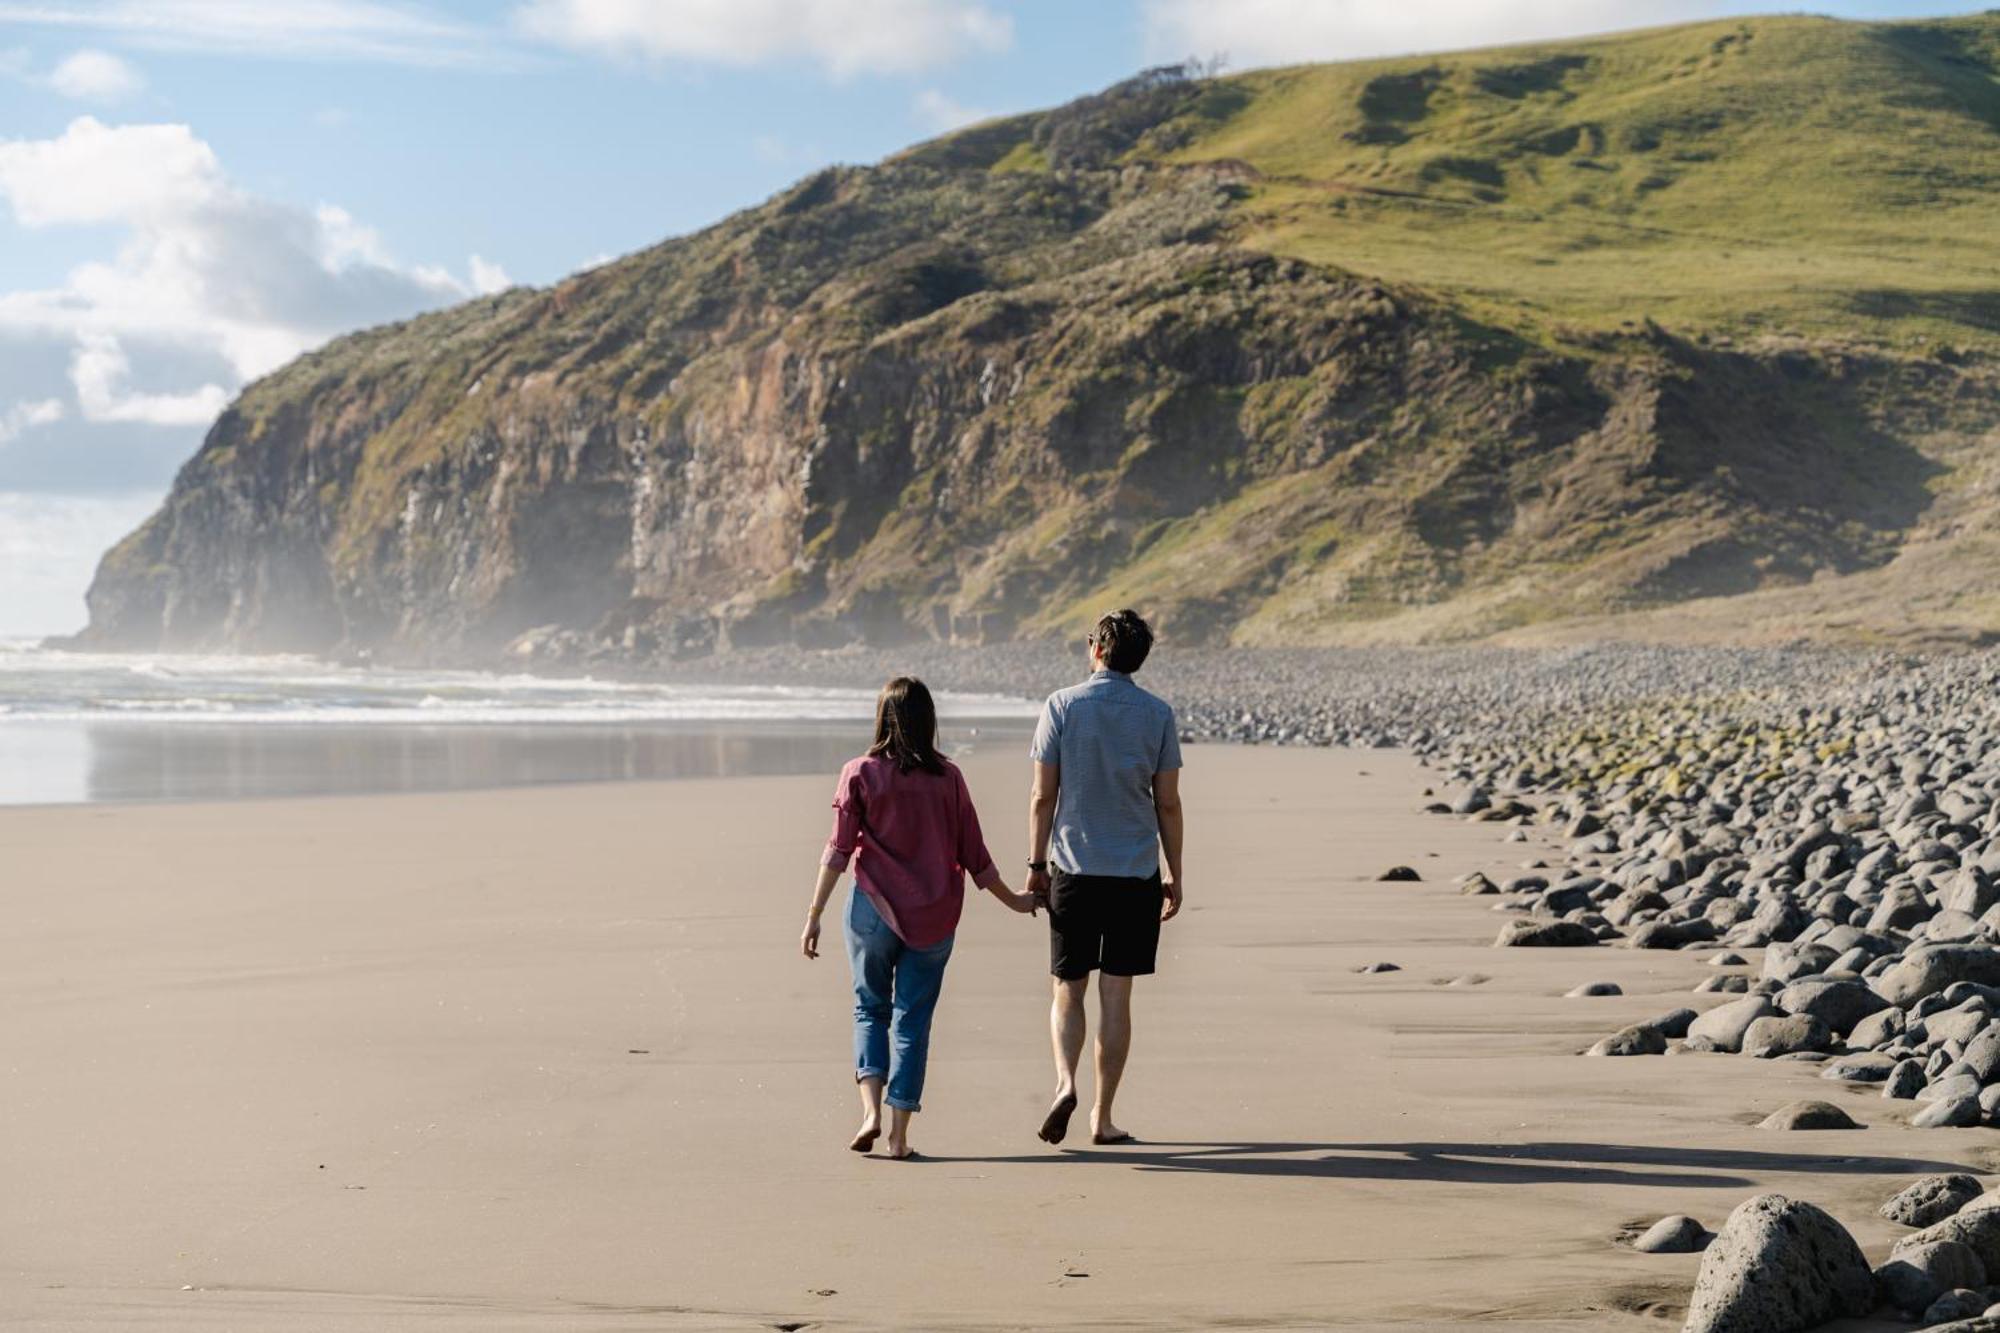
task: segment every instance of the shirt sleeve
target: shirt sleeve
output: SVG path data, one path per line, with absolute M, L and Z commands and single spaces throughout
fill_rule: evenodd
M 1155 773 L 1181 769 L 1183 765 L 1176 717 L 1170 706 L 1166 711 L 1164 726 Z
M 823 866 L 843 871 L 847 868 L 859 842 L 862 817 L 862 799 L 859 777 L 851 768 L 843 771 L 837 784 L 833 804 L 833 823 L 821 861 Z
M 985 844 L 975 806 L 962 773 L 953 769 L 957 791 L 958 819 L 956 860 L 960 869 L 971 875 L 981 889 L 990 888 L 1001 881 L 1001 875 Z
M 1055 696 L 1051 695 L 1045 702 L 1030 746 L 1030 757 L 1036 763 L 1059 764 L 1061 729 L 1061 717 L 1057 707 Z

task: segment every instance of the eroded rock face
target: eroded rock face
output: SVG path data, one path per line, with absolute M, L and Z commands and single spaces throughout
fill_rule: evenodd
M 1956 1214 L 1967 1204 L 1981 1195 L 1981 1187 L 1975 1176 L 1959 1173 L 1927 1176 L 1915 1181 L 1883 1204 L 1879 1211 L 1883 1218 L 1912 1227 L 1927 1227 Z
M 1816 1206 L 1771 1193 L 1747 1200 L 1733 1211 L 1704 1254 L 1683 1333 L 1798 1333 L 1834 1319 L 1867 1315 L 1875 1303 L 1875 1279 L 1857 1243 L 1837 1221 Z

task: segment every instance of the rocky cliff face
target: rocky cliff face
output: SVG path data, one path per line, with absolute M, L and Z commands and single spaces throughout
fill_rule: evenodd
M 1647 324 L 1550 336 L 1473 317 L 1450 297 L 1247 245 L 1242 223 L 1263 175 L 1239 160 L 1165 161 L 1216 98 L 1216 85 L 1154 76 L 1061 110 L 980 128 L 873 168 L 831 170 L 717 227 L 568 279 L 347 338 L 253 385 L 224 413 L 156 516 L 107 556 L 90 594 L 92 646 L 377 652 L 394 657 L 681 657 L 750 644 L 1033 637 L 1073 630 L 1110 604 L 1145 604 L 1176 637 L 1269 642 L 1468 637 L 1547 620 L 1821 581 L 1887 565 L 1937 510 L 1938 480 L 1982 450 L 2000 395 L 1980 366 L 1791 337 L 1733 342 L 1673 335 Z

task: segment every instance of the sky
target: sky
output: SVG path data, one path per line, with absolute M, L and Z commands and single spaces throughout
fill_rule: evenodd
M 71 632 L 85 621 L 83 596 L 98 556 L 155 508 L 174 474 L 237 388 L 334 335 L 518 284 L 536 285 L 709 223 L 828 163 L 870 163 L 910 143 L 988 116 L 1056 104 L 1165 60 L 1221 56 L 1231 68 L 1455 48 L 1800 7 L 1724 0 L 810 0 L 0 0 L 0 638 Z M 1861 19 L 1972 11 L 1983 3 L 1834 0 L 1816 11 Z

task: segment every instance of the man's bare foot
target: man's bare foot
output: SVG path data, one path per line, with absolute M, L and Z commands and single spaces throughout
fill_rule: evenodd
M 1093 1115 L 1092 1143 L 1101 1146 L 1132 1143 L 1136 1141 L 1131 1134 L 1119 1128 L 1108 1120 Z
M 1038 1132 L 1038 1137 L 1043 1141 L 1053 1144 L 1060 1144 L 1066 1136 L 1070 1119 L 1077 1106 L 1077 1099 L 1073 1090 L 1058 1095 Z
M 918 1156 L 915 1150 L 911 1148 L 906 1141 L 899 1141 L 892 1138 L 885 1144 L 885 1153 L 887 1158 L 891 1160 L 907 1160 Z
M 870 1152 L 881 1132 L 879 1119 L 872 1117 L 865 1118 L 860 1128 L 850 1143 L 850 1149 L 855 1152 L 864 1154 Z

